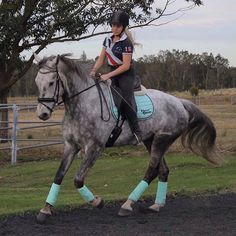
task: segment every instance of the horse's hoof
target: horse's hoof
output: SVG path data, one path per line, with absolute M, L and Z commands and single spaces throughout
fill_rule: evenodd
M 131 215 L 133 211 L 128 209 L 120 208 L 119 213 L 118 211 L 118 216 L 124 217 L 129 216 Z
M 139 204 L 138 208 L 139 212 L 144 213 L 142 214 L 154 213 L 158 213 L 159 211 L 159 209 L 154 209 L 141 204 Z
M 50 214 L 46 214 L 41 212 L 40 211 L 36 218 L 37 222 L 37 223 L 42 224 L 44 224 L 51 215 Z
M 95 198 L 91 203 L 92 206 L 96 208 L 100 208 L 99 209 L 103 208 L 104 204 L 104 200 L 103 199 L 99 197 L 95 197 Z
M 100 202 L 96 207 L 96 208 L 101 209 L 104 207 L 104 200 L 102 198 Z

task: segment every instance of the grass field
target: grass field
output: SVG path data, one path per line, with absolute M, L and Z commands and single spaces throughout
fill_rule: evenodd
M 59 165 L 60 160 L 53 160 L 49 161 L 42 161 L 22 163 L 15 166 L 5 166 L 0 169 L 0 215 L 38 210 L 43 205 L 56 171 Z M 201 158 L 188 154 L 169 154 L 166 159 L 170 168 L 169 185 L 169 189 L 168 194 L 183 194 L 192 195 L 205 193 L 226 192 L 236 192 L 236 160 L 235 156 L 229 157 L 227 163 L 222 167 L 214 167 Z M 105 153 L 102 158 L 98 160 L 95 166 L 91 171 L 86 180 L 86 185 L 90 187 L 93 192 L 103 198 L 107 201 L 117 199 L 125 199 L 141 179 L 142 179 L 148 163 L 147 154 L 142 156 L 137 156 L 133 149 L 125 154 L 123 149 L 116 148 Z M 57 205 L 58 208 L 68 208 L 75 207 L 84 202 L 76 191 L 73 185 L 73 179 L 81 160 L 77 158 L 72 165 L 63 182 Z M 156 189 L 156 181 L 154 181 L 143 196 L 154 196 Z M 115 152 L 123 154 L 115 156 Z

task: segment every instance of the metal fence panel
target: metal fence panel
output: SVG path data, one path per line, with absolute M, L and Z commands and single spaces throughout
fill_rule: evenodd
M 0 136 L 0 141 L 9 141 L 11 142 L 11 146 L 7 147 L 0 147 L 0 150 L 11 150 L 11 164 L 14 165 L 17 163 L 17 151 L 22 150 L 49 146 L 61 144 L 63 143 L 63 140 L 57 139 L 26 139 L 18 138 L 17 134 L 21 131 L 29 129 L 33 129 L 42 128 L 61 125 L 61 122 L 49 121 L 18 121 L 19 111 L 36 109 L 37 104 L 14 104 L 10 105 L 4 104 L 0 104 L 0 112 L 7 109 L 8 111 L 12 111 L 12 122 L 11 120 L 7 121 L 2 121 L 0 118 L 0 124 L 6 123 L 7 123 L 7 127 L 3 127 L 0 125 L 0 130 L 7 130 L 11 131 L 11 137 L 5 138 L 1 138 Z M 23 141 L 34 142 L 41 141 L 45 143 L 23 146 L 19 147 L 18 143 L 21 142 L 25 142 Z M 19 124 L 23 124 L 28 125 L 25 127 L 19 127 Z

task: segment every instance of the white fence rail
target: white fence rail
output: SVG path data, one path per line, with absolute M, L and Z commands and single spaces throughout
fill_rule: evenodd
M 11 150 L 11 164 L 14 165 L 17 163 L 17 152 L 20 150 L 35 148 L 43 147 L 61 144 L 63 143 L 63 139 L 28 139 L 18 138 L 18 132 L 29 129 L 31 130 L 33 129 L 42 128 L 61 125 L 61 122 L 49 121 L 45 122 L 45 121 L 18 121 L 19 111 L 31 110 L 35 110 L 37 105 L 35 104 L 17 104 L 19 105 L 14 104 L 10 105 L 4 104 L 0 104 L 0 131 L 8 130 L 9 136 L 8 134 L 8 138 L 1 138 L 0 136 L 0 143 L 5 142 L 11 143 L 11 145 L 10 146 L 0 147 L 0 151 L 3 150 Z M 1 114 L 4 110 L 10 112 L 12 112 L 12 118 L 7 121 L 2 121 L 1 116 Z M 18 145 L 20 141 L 35 142 L 45 142 L 43 143 L 24 146 L 20 146 Z M 24 127 L 20 127 L 19 125 L 21 124 L 25 124 L 28 126 Z
M 236 95 L 223 95 L 225 96 L 217 95 L 213 96 L 213 95 L 211 96 L 200 96 L 192 97 L 190 100 L 195 103 L 195 104 L 200 106 L 201 105 L 225 105 L 229 104 L 232 105 L 236 105 Z

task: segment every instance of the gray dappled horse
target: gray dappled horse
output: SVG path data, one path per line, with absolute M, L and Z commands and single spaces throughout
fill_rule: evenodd
M 116 119 L 110 115 L 110 111 L 102 98 L 103 108 L 103 116 L 110 119 L 101 119 L 101 107 L 98 90 L 95 85 L 94 79 L 90 78 L 83 67 L 79 62 L 68 58 L 64 55 L 52 56 L 41 60 L 35 53 L 35 58 L 39 64 L 39 70 L 35 80 L 39 90 L 40 95 L 37 110 L 37 114 L 40 119 L 45 120 L 49 119 L 60 98 L 62 98 L 65 106 L 65 114 L 63 122 L 64 154 L 50 190 L 44 208 L 41 209 L 37 217 L 38 222 L 43 223 L 47 217 L 51 215 L 51 209 L 55 205 L 62 181 L 72 162 L 75 155 L 82 149 L 85 153 L 79 169 L 74 179 L 75 186 L 85 201 L 96 207 L 103 207 L 103 200 L 99 197 L 95 197 L 88 187 L 84 184 L 86 175 L 104 149 L 107 141 L 112 131 L 116 124 Z M 215 149 L 216 130 L 211 120 L 197 108 L 194 104 L 189 101 L 177 98 L 157 90 L 148 89 L 147 93 L 154 105 L 154 112 L 150 118 L 144 121 L 139 122 L 143 137 L 143 143 L 147 149 L 150 155 L 149 165 L 143 179 L 137 186 L 129 196 L 126 202 L 122 205 L 118 214 L 121 216 L 126 216 L 132 213 L 132 205 L 137 201 L 148 186 L 158 176 L 157 194 L 154 204 L 147 209 L 156 213 L 165 203 L 169 170 L 165 161 L 164 155 L 168 148 L 177 138 L 181 136 L 183 144 L 188 147 L 194 152 L 200 155 L 213 164 L 219 164 Z M 131 144 L 135 144 L 135 139 L 129 128 L 128 124 L 125 120 L 123 127 L 123 131 L 115 143 L 116 146 Z M 110 98 L 110 88 L 108 83 L 99 83 L 108 102 Z

